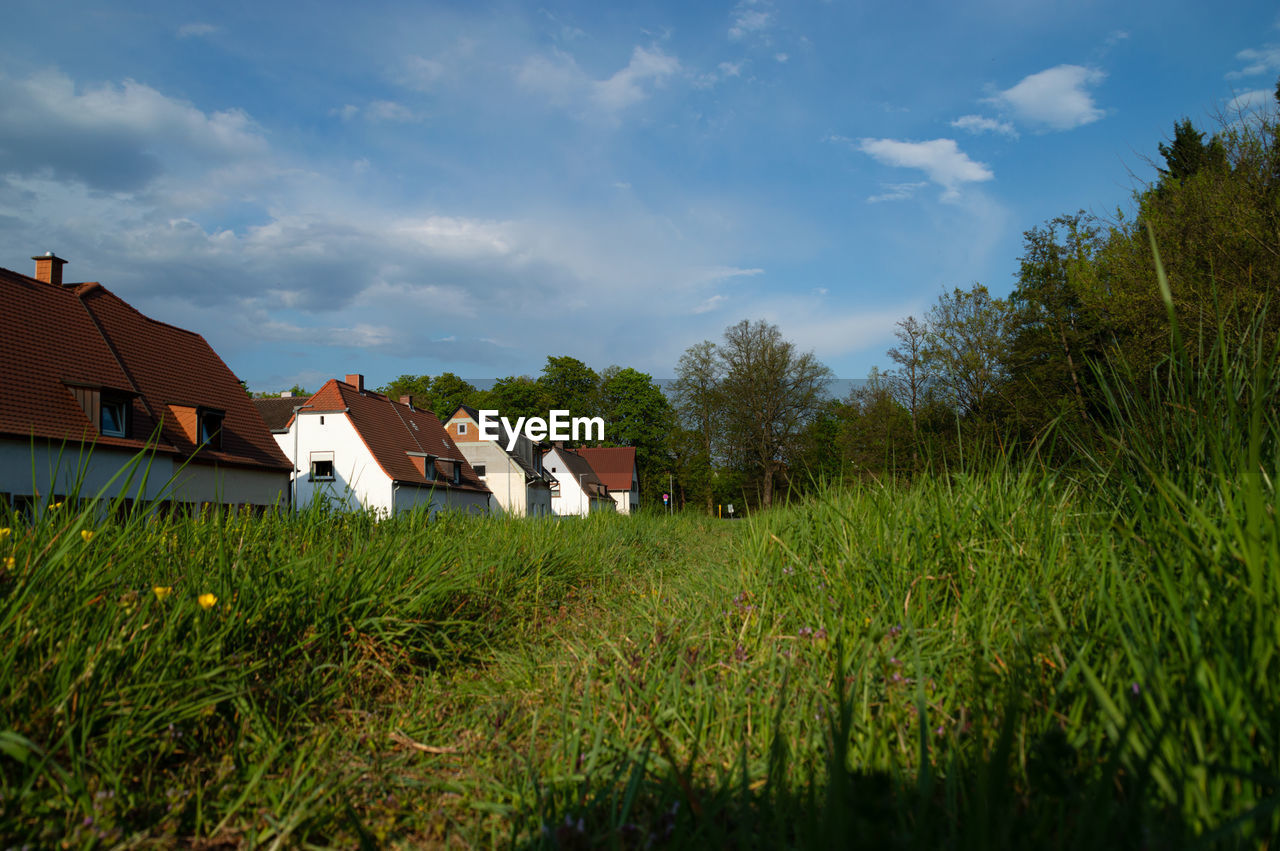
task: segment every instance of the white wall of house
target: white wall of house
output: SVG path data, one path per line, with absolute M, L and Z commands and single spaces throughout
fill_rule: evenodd
M 391 511 L 393 497 L 390 478 L 380 467 L 346 414 L 300 411 L 287 432 L 273 434 L 278 444 L 297 469 L 297 504 L 302 510 L 322 496 L 333 506 L 353 510 L 363 507 L 385 514 Z M 328 459 L 333 461 L 334 478 L 330 480 L 312 480 L 311 471 L 313 457 Z
M 559 516 L 585 516 L 593 512 L 612 510 L 613 506 L 600 499 L 591 499 L 582 487 L 581 483 L 565 464 L 558 450 L 553 448 L 544 458 L 543 462 L 545 467 L 559 483 L 559 494 L 551 497 L 552 512 Z
M 483 514 L 489 511 L 490 495 L 481 492 L 422 487 L 409 485 L 398 485 L 393 488 L 393 497 L 396 511 L 405 511 L 417 508 L 427 510 L 433 515 L 442 510 L 479 514 Z
M 492 492 L 491 509 L 494 514 L 510 514 L 514 516 L 549 516 L 552 512 L 550 491 L 544 484 L 531 485 L 523 468 L 495 442 L 481 441 L 477 442 L 458 442 L 457 446 L 474 469 L 483 466 L 485 473 L 483 480 Z
M 287 506 L 288 473 L 208 465 L 188 464 L 175 472 L 172 488 L 165 498 L 184 503 L 242 505 Z
M 382 514 L 425 506 L 433 513 L 446 508 L 482 513 L 488 506 L 488 494 L 439 487 L 430 488 L 407 485 L 396 486 L 377 462 L 347 414 L 301 411 L 288 432 L 274 433 L 277 443 L 288 458 L 294 459 L 296 428 L 298 467 L 297 496 L 299 509 L 304 509 L 321 496 L 332 506 L 351 510 L 370 509 Z M 311 472 L 313 460 L 332 460 L 334 476 L 331 480 L 313 479 Z
M 288 473 L 197 464 L 181 465 L 181 460 L 162 453 L 151 455 L 113 448 L 62 444 L 25 440 L 0 440 L 0 493 L 20 498 L 66 496 L 76 493 L 82 498 L 101 496 L 112 498 L 123 494 L 133 500 L 159 499 L 195 503 L 248 504 L 266 506 L 281 504 L 287 499 Z

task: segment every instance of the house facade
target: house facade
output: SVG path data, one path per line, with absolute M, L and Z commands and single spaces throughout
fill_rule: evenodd
M 556 480 L 552 493 L 552 510 L 557 515 L 572 515 L 585 516 L 592 513 L 615 510 L 615 503 L 610 497 L 607 489 L 585 458 L 574 450 L 556 446 L 546 451 L 543 457 L 543 466 Z
M 200 335 L 148 318 L 98 283 L 62 283 L 63 260 L 50 253 L 36 257 L 35 277 L 0 268 L 0 498 L 23 510 L 36 510 L 70 496 L 99 496 L 185 505 L 275 506 L 286 497 L 290 466 L 237 378 Z
M 615 503 L 617 512 L 624 514 L 631 514 L 639 509 L 640 501 L 635 447 L 602 447 L 594 448 L 584 447 L 577 450 L 578 454 L 587 460 Z
M 499 440 L 482 440 L 479 428 L 479 411 L 469 406 L 459 406 L 445 424 L 446 431 L 480 478 L 492 492 L 492 512 L 496 514 L 507 513 L 517 516 L 547 516 L 552 514 L 552 486 L 555 480 L 542 466 L 542 449 L 534 444 L 526 435 L 518 434 L 510 451 L 511 435 L 499 421 L 497 429 Z
M 364 508 L 385 515 L 421 507 L 433 513 L 443 510 L 487 513 L 492 492 L 477 476 L 433 413 L 415 408 L 407 396 L 398 401 L 364 388 L 363 375 L 350 373 L 343 381 L 332 379 L 310 398 L 255 400 L 259 408 L 272 423 L 272 432 L 281 451 L 296 463 L 297 473 L 293 484 L 299 508 L 320 500 L 331 506 L 353 510 Z

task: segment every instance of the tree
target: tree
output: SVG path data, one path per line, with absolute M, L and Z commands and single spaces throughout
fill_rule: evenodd
M 680 442 L 683 465 L 688 472 L 681 478 L 700 495 L 709 514 L 714 513 L 714 501 L 712 475 L 717 446 L 722 432 L 722 424 L 717 415 L 721 405 L 721 385 L 723 370 L 715 345 L 709 341 L 704 341 L 688 348 L 681 357 L 676 370 L 678 376 L 672 391 L 682 430 L 687 434 Z
M 943 294 L 927 316 L 929 332 L 923 359 L 937 375 L 939 388 L 953 409 L 963 415 L 991 419 L 990 407 L 999 388 L 1007 376 L 1008 304 L 1003 299 L 992 298 L 985 286 L 976 283 L 969 291 L 958 288 Z
M 613 445 L 635 447 L 642 494 L 651 497 L 656 488 L 665 486 L 665 480 L 659 483 L 657 479 L 670 468 L 669 441 L 675 418 L 671 405 L 649 375 L 630 368 L 612 367 L 606 370 L 600 389 L 603 416 L 607 425 L 606 442 Z
M 764 508 L 771 507 L 774 481 L 786 452 L 803 427 L 822 407 L 831 373 L 812 353 L 799 353 L 793 343 L 785 340 L 776 326 L 760 320 L 753 323 L 745 319 L 727 329 L 717 351 L 724 377 L 720 384 L 723 410 L 731 440 L 760 471 L 760 501 Z
M 1085 386 L 1092 383 L 1086 360 L 1100 354 L 1098 317 L 1089 304 L 1097 299 L 1096 256 L 1101 244 L 1099 225 L 1082 211 L 1070 216 L 1060 216 L 1025 232 L 1017 285 L 1010 298 L 1010 364 L 1014 374 L 1020 419 L 1039 427 L 1053 417 L 1066 413 L 1088 418 Z
M 483 394 L 477 394 L 478 407 L 498 410 L 500 416 L 505 417 L 513 423 L 520 417 L 547 417 L 551 400 L 546 388 L 539 382 L 528 376 L 510 376 L 497 380 L 492 388 Z
M 451 372 L 444 372 L 432 380 L 430 386 L 430 403 L 433 411 L 442 422 L 447 420 L 461 405 L 473 405 L 478 392 L 476 387 Z
M 548 356 L 547 361 L 538 380 L 547 393 L 550 408 L 566 410 L 574 417 L 592 417 L 601 414 L 599 395 L 600 376 L 583 362 L 575 358 L 567 356 L 557 357 Z
M 431 396 L 431 377 L 427 375 L 417 375 L 403 374 L 376 391 L 396 401 L 405 396 L 409 396 L 415 405 L 427 405 Z
M 925 355 L 929 339 L 929 327 L 912 316 L 897 323 L 895 334 L 900 344 L 888 350 L 887 356 L 897 365 L 897 369 L 884 374 L 889 390 L 902 407 L 906 409 L 910 417 L 912 448 L 912 469 L 917 468 L 919 457 L 919 415 L 931 391 L 931 382 Z

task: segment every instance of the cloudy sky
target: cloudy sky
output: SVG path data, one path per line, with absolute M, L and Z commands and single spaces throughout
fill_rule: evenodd
M 1132 2 L 854 2 L 823 0 L 639 3 L 224 2 L 207 4 L 6 0 L 0 37 L 0 266 L 31 273 L 31 255 L 50 250 L 69 260 L 68 280 L 99 280 L 147 314 L 202 333 L 253 390 L 271 390 L 359 371 L 376 386 L 402 373 L 454 372 L 476 378 L 538 373 L 547 355 L 575 355 L 598 369 L 614 363 L 669 377 L 682 350 L 743 318 L 765 318 L 848 379 L 884 363 L 895 321 L 925 311 L 943 288 L 981 282 L 1003 295 L 1012 287 L 1024 229 L 1081 207 L 1104 216 L 1127 206 L 1137 181 L 1151 179 L 1156 146 L 1183 115 L 1204 126 L 1229 103 L 1266 100 L 1280 74 L 1280 20 L 1274 3 Z

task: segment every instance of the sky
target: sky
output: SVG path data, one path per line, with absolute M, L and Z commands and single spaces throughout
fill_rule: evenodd
M 274 391 L 359 371 L 373 387 L 406 373 L 486 378 L 539 373 L 548 355 L 571 355 L 599 370 L 614 363 L 669 378 L 683 350 L 744 319 L 764 319 L 846 379 L 886 365 L 896 321 L 925 313 L 942 291 L 979 283 L 1004 296 L 1014 287 L 1023 231 L 1080 208 L 1111 220 L 1153 176 L 1157 148 L 1183 116 L 1205 129 L 1239 105 L 1267 102 L 1280 75 L 1280 10 L 1263 2 L 845 2 L 841 0 L 730 0 L 726 2 L 468 2 L 74 2 L 5 0 L 0 29 L 0 266 L 32 274 L 32 256 L 49 250 L 68 260 L 66 280 L 97 280 L 149 316 L 201 333 L 252 391 Z

